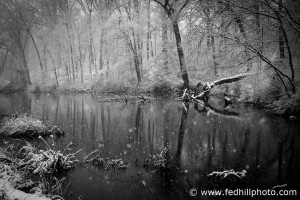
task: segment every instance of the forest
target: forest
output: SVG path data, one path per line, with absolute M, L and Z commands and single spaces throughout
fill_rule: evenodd
M 247 1 L 233 0 L 71 0 L 1 0 L 0 5 L 1 12 L 0 37 L 0 90 L 4 92 L 23 90 L 38 92 L 68 91 L 73 92 L 144 92 L 159 91 L 165 93 L 178 89 L 193 87 L 200 81 L 207 82 L 244 73 L 251 73 L 244 81 L 223 85 L 215 89 L 217 93 L 221 91 L 238 97 L 241 101 L 262 102 L 272 102 L 288 98 L 299 99 L 296 94 L 299 87 L 300 29 L 300 2 L 293 0 L 253 0 Z
M 0 198 L 7 200 L 52 200 L 139 199 L 224 199 L 227 190 L 255 191 L 262 190 L 272 192 L 267 195 L 257 195 L 272 199 L 275 195 L 280 199 L 298 199 L 300 171 L 300 94 L 300 0 L 75 0 L 0 0 Z M 222 196 L 210 195 L 210 191 L 219 191 Z M 240 194 L 236 199 L 248 199 L 246 195 Z

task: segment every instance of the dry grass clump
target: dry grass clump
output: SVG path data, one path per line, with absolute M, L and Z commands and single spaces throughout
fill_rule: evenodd
M 17 200 L 21 199 L 32 200 L 64 200 L 60 195 L 65 195 L 65 193 L 62 189 L 62 187 L 65 177 L 61 179 L 56 178 L 57 172 L 65 171 L 73 168 L 76 161 L 75 154 L 77 154 L 80 150 L 75 153 L 64 153 L 72 149 L 68 148 L 72 143 L 66 146 L 63 151 L 55 150 L 53 135 L 50 135 L 48 142 L 40 136 L 38 137 L 46 144 L 46 150 L 41 150 L 37 149 L 28 142 L 18 151 L 14 144 L 9 144 L 9 142 L 3 141 L 3 145 L 0 143 L 0 199 Z M 34 177 L 40 177 L 35 182 L 30 180 Z M 37 174 L 39 176 L 33 176 L 33 174 Z
M 32 187 L 33 183 L 31 180 L 28 180 L 24 178 L 24 173 L 18 170 L 14 167 L 5 163 L 0 163 L 0 199 L 15 200 L 20 200 L 24 199 L 29 200 L 49 200 L 53 199 L 47 196 L 40 193 L 34 193 L 32 194 L 26 193 L 21 189 L 25 188 Z
M 98 167 L 99 169 L 104 170 L 116 169 L 118 170 L 125 169 L 128 167 L 128 163 L 122 158 L 116 159 L 112 159 L 104 158 L 99 155 L 96 155 L 91 158 L 88 159 L 88 157 L 97 152 L 97 150 L 92 152 L 89 155 L 85 156 L 84 161 L 84 162 L 89 163 L 90 163 L 93 165 Z
M 6 118 L 4 119 L 2 128 L 0 129 L 0 133 L 2 133 L 8 136 L 14 137 L 21 136 L 30 136 L 32 137 L 41 135 L 45 135 L 58 134 L 58 135 L 63 134 L 63 131 L 58 128 L 59 127 L 47 125 L 41 121 L 32 117 L 25 113 L 26 114 L 20 114 L 19 116 L 10 118 Z
M 13 152 L 15 147 L 14 146 L 13 144 L 8 144 L 8 142 L 4 141 L 5 147 L 1 147 L 0 145 L 0 162 L 8 163 L 12 163 L 13 161 L 13 156 L 14 156 L 12 152 Z
M 166 168 L 166 161 L 165 156 L 168 150 L 168 147 L 165 147 L 160 153 L 160 154 L 150 156 L 144 160 L 144 161 L 142 166 L 146 169 L 154 169 Z
M 19 165 L 18 159 L 13 158 L 14 155 L 10 152 L 15 150 L 15 146 L 11 144 L 9 145 L 5 142 L 7 146 L 3 147 L 0 147 L 0 199 L 15 200 L 19 200 L 23 199 L 30 200 L 50 200 L 53 199 L 41 193 L 36 192 L 30 193 L 26 193 L 23 191 L 31 188 L 35 186 L 35 183 L 29 179 L 26 175 L 26 171 L 20 170 Z
M 74 153 L 71 153 L 64 155 L 65 150 L 69 147 L 72 143 L 71 143 L 67 146 L 63 152 L 54 149 L 54 144 L 53 137 L 51 134 L 52 144 L 50 148 L 50 146 L 40 135 L 39 138 L 44 141 L 48 149 L 44 150 L 40 150 L 34 147 L 29 143 L 23 147 L 20 151 L 23 151 L 24 158 L 20 159 L 19 166 L 22 170 L 23 167 L 27 171 L 33 172 L 35 174 L 41 174 L 39 175 L 48 174 L 52 174 L 56 172 L 67 170 L 68 170 L 74 167 L 74 162 L 78 161 L 75 157 L 75 156 L 80 150 Z

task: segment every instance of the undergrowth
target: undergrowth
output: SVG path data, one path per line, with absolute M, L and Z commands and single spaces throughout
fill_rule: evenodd
M 8 142 L 3 143 L 0 148 L 0 191 L 4 192 L 3 195 L 7 196 L 8 199 L 15 198 L 17 193 L 19 199 L 24 199 L 30 196 L 28 199 L 34 199 L 36 200 L 41 199 L 45 200 L 56 199 L 63 199 L 61 196 L 65 195 L 66 188 L 63 192 L 63 185 L 66 179 L 65 177 L 58 178 L 62 172 L 64 172 L 74 167 L 74 163 L 77 161 L 75 156 L 80 150 L 74 153 L 66 153 L 66 151 L 71 151 L 70 147 L 71 143 L 62 151 L 55 149 L 54 141 L 52 136 L 49 137 L 50 143 L 40 136 L 39 139 L 43 141 L 46 147 L 45 151 L 38 149 L 28 142 L 19 150 L 12 144 L 8 144 Z

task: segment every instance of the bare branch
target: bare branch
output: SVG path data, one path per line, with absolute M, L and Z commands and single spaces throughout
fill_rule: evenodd
M 244 74 L 240 74 L 230 77 L 228 77 L 214 81 L 213 84 L 216 85 L 220 85 L 226 83 L 230 83 L 238 81 L 252 74 L 248 73 L 242 73 Z
M 159 4 L 165 9 L 167 8 L 165 7 L 166 5 L 167 4 L 163 5 L 159 0 L 152 0 L 155 2 Z M 167 2 L 169 1 L 165 1 L 165 3 Z
M 178 11 L 178 16 L 180 14 L 182 10 L 186 7 L 189 1 L 190 0 L 185 0 L 185 2 L 184 3 Z
M 6 47 L 2 46 L 0 46 L 0 49 L 3 49 L 10 52 L 10 54 L 11 52 L 13 56 L 19 61 L 17 54 L 18 53 L 16 53 L 12 50 Z

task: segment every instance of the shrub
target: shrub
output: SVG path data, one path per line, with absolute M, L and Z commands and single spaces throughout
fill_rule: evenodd
M 300 96 L 297 94 L 296 94 L 291 97 L 292 98 L 284 97 L 278 101 L 274 101 L 272 106 L 273 110 L 273 114 L 284 115 L 290 116 L 291 115 L 299 115 L 300 113 Z
M 273 102 L 274 100 L 278 100 L 283 94 L 283 90 L 281 82 L 275 77 L 271 76 L 271 77 L 266 74 L 261 74 L 263 75 L 256 75 L 247 80 L 241 84 L 240 91 L 240 101 L 261 102 Z
M 115 82 L 108 82 L 104 83 L 101 81 L 97 81 L 92 87 L 92 91 L 95 92 L 112 93 L 123 93 L 128 91 L 129 89 L 129 87 L 124 85 L 121 85 Z
M 162 81 L 160 82 L 159 82 L 153 85 L 151 91 L 155 96 L 167 96 L 174 93 L 175 88 L 171 85 L 172 84 L 166 81 Z

